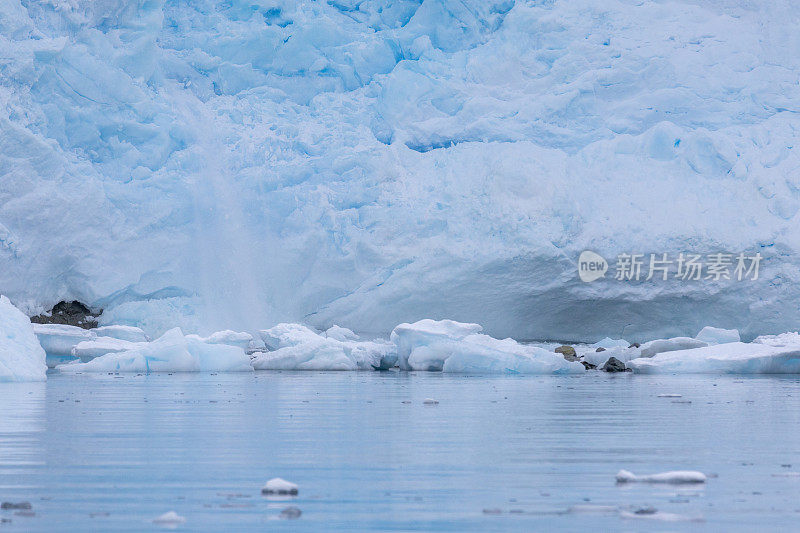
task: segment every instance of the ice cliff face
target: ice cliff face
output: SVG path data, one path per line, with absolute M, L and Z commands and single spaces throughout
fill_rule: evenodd
M 203 333 L 227 327 L 258 329 L 286 319 L 326 326 L 334 322 L 361 332 L 387 332 L 397 323 L 431 317 L 481 323 L 492 336 L 595 340 L 608 334 L 634 339 L 693 334 L 706 323 L 739 328 L 745 336 L 796 329 L 800 315 L 800 155 L 800 9 L 786 1 L 632 2 L 469 0 L 291 2 L 275 0 L 5 0 L 0 7 L 0 290 L 31 315 L 63 299 L 78 299 L 107 309 L 101 321 L 139 325 L 153 335 L 176 325 Z M 760 251 L 765 257 L 758 282 L 580 282 L 575 261 L 584 248 L 603 254 Z

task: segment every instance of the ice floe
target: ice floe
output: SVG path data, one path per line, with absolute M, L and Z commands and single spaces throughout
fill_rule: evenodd
M 197 335 L 188 335 L 186 336 L 208 344 L 221 344 L 234 346 L 238 346 L 244 350 L 248 350 L 251 346 L 253 338 L 249 333 L 243 332 L 238 332 L 230 330 L 224 330 L 213 333 L 207 337 L 201 337 Z
M 789 374 L 800 373 L 800 344 L 791 343 L 775 346 L 769 344 L 733 342 L 693 349 L 673 351 L 661 353 L 651 358 L 639 358 L 628 362 L 627 366 L 637 373 L 723 373 L 746 374 Z
M 397 346 L 398 363 L 401 369 L 408 370 L 438 371 L 460 373 L 520 373 L 527 374 L 582 373 L 586 369 L 578 362 L 567 362 L 562 355 L 534 346 L 521 344 L 513 339 L 500 340 L 480 333 L 482 326 L 445 320 L 438 321 L 425 319 L 411 324 L 405 323 L 394 328 L 390 338 Z
M 110 353 L 115 353 L 133 349 L 144 343 L 140 342 L 133 342 L 112 337 L 98 337 L 92 340 L 82 341 L 72 348 L 71 352 L 71 356 L 85 362 Z
M 266 483 L 262 489 L 262 494 L 273 495 L 298 495 L 298 485 L 281 478 L 273 478 L 266 482 Z
M 629 471 L 625 470 L 620 470 L 616 475 L 616 482 L 621 483 L 639 482 L 646 483 L 688 484 L 706 483 L 707 479 L 706 475 L 697 471 L 671 471 L 648 475 L 636 475 Z
M 259 333 L 270 351 L 253 353 L 252 366 L 258 370 L 367 370 L 392 368 L 396 361 L 396 346 L 392 343 L 381 340 L 372 341 L 359 339 L 355 334 L 345 336 L 351 338 L 345 341 L 318 333 L 305 326 L 297 324 L 281 324 Z M 337 336 L 342 337 L 341 332 L 337 330 Z
M 57 367 L 60 371 L 72 373 L 79 372 L 184 372 L 215 371 L 228 372 L 252 370 L 249 358 L 241 347 L 219 344 L 209 344 L 192 335 L 185 336 L 178 327 L 168 331 L 161 337 L 149 343 L 140 343 L 128 350 L 103 355 L 88 362 L 64 364 Z
M 186 523 L 186 519 L 182 516 L 178 515 L 175 511 L 169 511 L 159 516 L 152 520 L 154 524 L 171 527 Z
M 0 296 L 0 382 L 44 381 L 46 377 L 45 351 L 41 346 L 35 334 L 29 318 L 15 307 L 6 296 Z
M 75 326 L 59 324 L 33 324 L 33 330 L 39 342 L 46 353 L 46 362 L 49 367 L 76 359 L 72 352 L 73 348 L 82 342 L 95 340 L 98 336 L 94 331 L 85 329 Z

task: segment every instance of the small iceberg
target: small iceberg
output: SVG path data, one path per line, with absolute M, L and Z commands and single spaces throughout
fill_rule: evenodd
M 94 331 L 85 329 L 75 326 L 60 324 L 38 324 L 33 324 L 33 330 L 39 342 L 46 353 L 46 360 L 47 366 L 52 368 L 59 364 L 70 361 L 77 359 L 72 353 L 73 348 L 82 342 L 95 340 L 98 336 Z
M 280 324 L 272 328 L 260 332 L 263 341 L 271 351 L 253 353 L 252 366 L 257 370 L 368 370 L 393 368 L 397 359 L 395 344 L 380 340 L 372 341 L 361 340 L 351 332 L 336 331 L 333 337 L 318 333 L 305 326 L 297 324 Z M 349 340 L 338 340 L 342 338 Z
M 186 519 L 182 516 L 178 515 L 175 511 L 169 511 L 159 516 L 151 521 L 155 524 L 165 526 L 175 526 L 186 523 Z
M 267 481 L 267 482 L 262 489 L 262 494 L 269 495 L 297 495 L 299 491 L 297 485 L 281 478 L 274 478 Z
M 521 344 L 511 338 L 500 340 L 480 333 L 481 325 L 444 320 L 439 321 L 425 319 L 411 324 L 405 323 L 394 328 L 390 339 L 396 344 L 399 367 L 404 370 L 438 371 L 457 373 L 560 374 L 584 373 L 585 369 L 581 362 L 569 362 L 560 354 L 539 347 Z
M 693 349 L 673 351 L 659 354 L 651 358 L 639 358 L 631 361 L 626 365 L 636 373 L 719 373 L 742 374 L 791 374 L 800 373 L 800 344 L 788 344 L 780 346 L 773 346 L 769 344 L 733 342 Z
M 45 352 L 35 334 L 29 318 L 15 307 L 6 296 L 0 296 L 0 382 L 45 381 L 47 369 Z
M 708 480 L 706 475 L 697 471 L 671 471 L 649 475 L 644 475 L 638 476 L 627 470 L 620 470 L 616 475 L 616 479 L 617 483 L 629 483 L 633 482 L 650 483 L 683 484 L 695 484 L 704 483 Z
M 108 353 L 85 363 L 74 363 L 59 365 L 56 369 L 66 373 L 91 372 L 129 372 L 133 373 L 168 372 L 231 372 L 252 371 L 249 358 L 241 347 L 222 344 L 209 344 L 192 335 L 184 336 L 179 327 L 168 331 L 161 337 L 149 343 L 139 343 L 133 348 L 115 353 Z

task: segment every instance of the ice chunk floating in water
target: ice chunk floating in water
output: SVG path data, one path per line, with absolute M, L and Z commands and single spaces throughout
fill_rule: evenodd
M 46 377 L 45 353 L 34 333 L 32 325 L 28 317 L 11 304 L 10 300 L 4 296 L 0 296 L 0 382 L 9 381 L 44 381 Z
M 298 485 L 280 478 L 273 478 L 266 483 L 262 489 L 262 494 L 275 495 L 298 495 Z
M 789 374 L 800 373 L 800 344 L 787 344 L 783 346 L 771 346 L 767 344 L 734 342 L 687 350 L 681 350 L 661 353 L 651 358 L 641 358 L 630 361 L 627 366 L 637 373 L 723 373 L 746 374 Z
M 258 370 L 360 370 L 387 369 L 394 366 L 396 359 L 396 348 L 394 344 L 384 341 L 362 341 L 352 333 L 348 334 L 338 331 L 334 337 L 318 334 L 309 328 L 298 324 L 280 324 L 272 328 L 260 332 L 265 345 L 273 351 L 254 353 L 252 363 L 253 367 Z M 343 338 L 349 337 L 353 340 L 337 340 L 336 336 Z
M 649 475 L 642 475 L 638 476 L 627 470 L 620 470 L 616 475 L 616 482 L 621 483 L 640 482 L 651 483 L 688 484 L 706 483 L 707 475 L 697 471 L 671 471 Z
M 578 362 L 568 362 L 559 354 L 537 347 L 521 344 L 511 339 L 500 340 L 479 333 L 482 328 L 476 324 L 467 324 L 447 320 L 437 321 L 425 319 L 412 324 L 401 324 L 392 331 L 391 339 L 397 346 L 398 363 L 401 369 L 451 372 L 456 373 L 506 373 L 543 374 L 582 373 L 586 369 Z
M 61 365 L 56 368 L 63 372 L 183 372 L 216 371 L 227 372 L 252 371 L 249 359 L 242 348 L 223 344 L 208 344 L 194 336 L 184 336 L 179 328 L 174 328 L 153 342 L 138 344 L 135 348 L 117 353 L 109 353 L 85 363 L 76 363 Z
M 175 511 L 169 511 L 159 516 L 151 521 L 155 524 L 169 527 L 173 527 L 185 523 L 186 519 L 182 516 L 178 515 Z

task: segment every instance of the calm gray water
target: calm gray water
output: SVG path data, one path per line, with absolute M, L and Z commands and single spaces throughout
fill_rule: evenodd
M 577 377 L 457 376 L 432 373 L 364 372 L 259 372 L 254 375 L 50 375 L 47 384 L 0 384 L 0 501 L 30 501 L 34 517 L 0 510 L 0 531 L 160 530 L 150 520 L 172 509 L 187 519 L 181 531 L 277 530 L 282 531 L 496 531 L 517 530 L 738 531 L 795 529 L 800 520 L 800 379 L 776 377 L 648 376 L 589 374 Z M 614 475 L 622 467 L 638 474 L 690 468 L 714 475 L 704 487 L 616 485 Z M 260 496 L 264 481 L 277 476 L 299 483 L 300 495 L 284 502 Z M 675 515 L 673 522 L 624 515 L 644 506 Z M 279 519 L 282 508 L 301 508 L 302 516 L 295 520 Z M 438 399 L 439 405 L 423 405 L 427 397 Z M 658 394 L 681 394 L 682 398 L 662 398 Z

